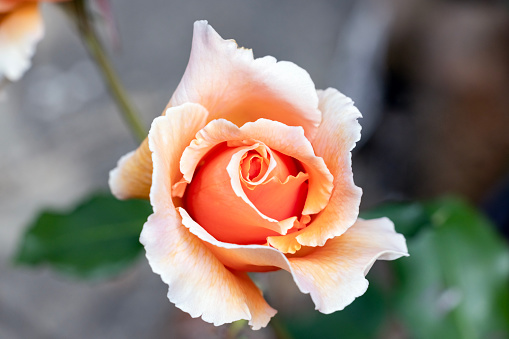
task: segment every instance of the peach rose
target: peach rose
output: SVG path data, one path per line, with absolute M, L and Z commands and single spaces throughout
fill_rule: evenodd
M 246 318 L 254 330 L 266 326 L 276 311 L 269 306 L 246 272 L 263 272 L 283 269 L 291 273 L 299 289 L 309 294 L 320 312 L 329 313 L 342 309 L 367 290 L 368 283 L 365 276 L 376 259 L 392 260 L 408 254 L 405 239 L 395 231 L 389 219 L 357 220 L 361 191 L 353 182 L 350 153 L 360 136 L 359 113 L 350 99 L 333 89 L 317 92 L 307 72 L 290 62 L 278 62 L 271 56 L 254 59 L 251 50 L 238 48 L 234 41 L 223 40 L 204 20 L 195 24 L 191 56 L 186 72 L 162 116 L 153 121 L 148 138 L 137 150 L 124 156 L 110 175 L 110 188 L 117 198 L 150 198 L 154 211 L 145 224 L 140 238 L 153 271 L 169 286 L 168 297 L 175 305 L 192 316 L 219 325 Z
M 32 57 L 35 51 L 35 46 L 43 36 L 44 30 L 42 20 L 36 0 L 0 0 L 0 80 L 4 77 L 11 81 L 18 81 L 24 73 L 30 66 Z M 41 0 L 38 2 L 51 2 L 64 1 L 66 0 Z

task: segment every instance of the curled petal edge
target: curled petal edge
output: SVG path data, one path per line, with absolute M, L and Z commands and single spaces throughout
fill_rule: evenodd
M 286 253 L 294 253 L 304 246 L 323 246 L 328 240 L 339 236 L 346 232 L 357 220 L 362 193 L 362 189 L 354 184 L 351 162 L 351 152 L 361 135 L 361 127 L 358 121 L 362 116 L 354 104 L 352 100 L 335 89 L 329 88 L 325 90 L 318 90 L 319 102 L 319 107 L 322 114 L 322 122 L 319 126 L 317 136 L 312 142 L 313 148 L 317 156 L 321 157 L 334 178 L 332 194 L 327 205 L 306 228 L 294 233 L 280 236 L 270 236 L 267 241 L 273 246 Z

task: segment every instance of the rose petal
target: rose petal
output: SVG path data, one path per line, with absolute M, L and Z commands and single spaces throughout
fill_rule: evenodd
M 276 62 L 275 58 L 269 56 L 255 59 L 251 50 L 238 47 L 234 41 L 222 39 L 218 33 L 205 21 L 197 21 L 194 25 L 193 41 L 190 59 L 184 75 L 168 106 L 173 106 L 188 102 L 196 102 L 204 106 L 210 113 L 209 120 L 223 118 L 240 126 L 247 122 L 265 118 L 281 122 L 291 126 L 302 126 L 309 138 L 313 137 L 321 120 L 321 114 L 318 108 L 318 101 L 313 82 L 307 72 L 293 63 L 284 61 Z
M 250 279 L 245 272 L 234 271 L 226 268 L 207 248 L 204 243 L 189 232 L 174 215 L 175 209 L 172 213 L 157 213 L 151 216 L 144 226 L 140 239 L 146 250 L 146 256 L 154 272 L 160 275 L 163 281 L 169 286 L 168 297 L 177 307 L 188 313 L 193 317 L 201 316 L 203 320 L 212 323 L 216 326 L 246 318 L 254 329 L 264 327 L 276 312 L 264 300 L 261 292 Z
M 365 293 L 368 286 L 368 282 L 365 277 L 376 260 L 394 260 L 403 256 L 409 256 L 405 240 L 402 235 L 395 232 L 394 225 L 388 218 L 370 220 L 359 220 L 341 236 L 328 240 L 323 247 L 301 249 L 311 251 L 301 257 L 288 258 L 293 271 L 294 278 L 302 293 L 309 293 L 316 307 L 320 312 L 328 314 L 342 309 L 348 305 L 357 297 Z
M 301 246 L 323 246 L 327 240 L 342 234 L 357 220 L 362 190 L 354 184 L 351 166 L 351 151 L 360 137 L 361 127 L 357 120 L 361 115 L 350 99 L 334 89 L 330 88 L 324 91 L 318 91 L 323 119 L 316 137 L 312 142 L 316 155 L 321 157 L 334 177 L 334 188 L 329 203 L 308 226 L 297 233 L 278 237 L 286 237 L 282 239 L 269 238 L 268 242 L 273 246 L 287 253 L 295 253 Z
M 263 178 L 267 172 L 268 168 L 269 161 L 266 157 L 256 152 L 252 153 L 246 155 L 246 157 L 242 159 L 241 168 L 241 178 L 243 182 L 247 184 L 254 183 L 259 183 Z
M 109 184 L 112 194 L 119 199 L 127 199 L 132 198 L 147 199 L 149 198 L 150 188 L 152 177 L 152 164 L 151 160 L 147 161 L 147 159 L 151 159 L 151 153 L 148 147 L 148 139 L 145 139 L 140 147 L 135 151 L 130 152 L 120 158 L 117 164 L 117 167 L 110 171 L 109 176 Z
M 174 168 L 172 151 L 176 140 L 170 131 L 174 131 L 180 119 L 174 119 L 180 114 L 168 114 L 168 116 L 155 119 L 149 135 L 149 144 L 154 165 L 153 176 L 153 186 L 150 193 L 154 213 L 144 226 L 140 239 L 146 250 L 146 255 L 154 272 L 161 275 L 162 280 L 169 285 L 168 297 L 176 306 L 195 317 L 201 316 L 205 321 L 218 325 L 242 319 L 248 319 L 251 326 L 255 329 L 266 326 L 271 317 L 276 313 L 264 300 L 260 291 L 244 272 L 239 272 L 226 268 L 208 249 L 205 243 L 193 235 L 182 225 L 180 217 L 175 210 L 171 195 L 172 178 L 170 174 Z M 189 119 L 183 113 L 182 118 Z
M 189 145 L 184 151 L 181 158 L 180 166 L 180 170 L 183 175 L 184 180 L 188 183 L 192 180 L 193 176 L 198 165 L 204 156 L 216 146 L 224 142 L 231 140 L 237 140 L 242 139 L 242 134 L 237 126 L 230 122 L 222 119 L 218 119 L 208 123 L 204 128 L 199 131 Z
M 186 209 L 179 207 L 177 209 L 182 219 L 182 223 L 190 232 L 196 236 L 202 241 L 207 244 L 207 248 L 226 266 L 232 269 L 236 270 L 252 272 L 260 272 L 277 270 L 283 268 L 290 271 L 290 267 L 286 258 L 280 251 L 265 245 L 242 245 L 219 241 L 209 233 L 191 217 Z
M 324 313 L 330 313 L 341 310 L 366 291 L 369 282 L 364 278 L 376 260 L 394 260 L 402 256 L 407 256 L 408 252 L 405 240 L 403 236 L 395 232 L 393 223 L 389 219 L 385 218 L 371 220 L 359 220 L 341 236 L 329 240 L 323 247 L 309 248 L 304 248 L 294 256 L 287 257 L 277 250 L 268 246 L 252 245 L 239 245 L 220 242 L 207 233 L 203 228 L 191 219 L 185 210 L 178 208 L 183 224 L 189 228 L 190 232 L 209 244 L 208 248 L 227 266 L 237 270 L 256 271 L 269 271 L 279 268 L 289 271 L 292 275 L 299 289 L 304 293 L 309 293 L 318 310 Z
M 298 235 L 302 233 L 302 229 L 298 231 L 281 236 L 271 236 L 267 238 L 267 243 L 273 247 L 284 253 L 292 254 L 297 252 L 302 246 L 296 239 Z
M 37 4 L 26 4 L 18 7 L 11 11 L 4 14 L 0 14 L 0 78 L 5 77 L 12 81 L 18 81 L 31 64 L 31 58 L 34 54 L 36 45 L 44 34 L 44 29 L 41 16 Z
M 254 189 L 249 189 L 244 186 L 243 189 L 247 199 L 262 213 L 276 220 L 283 220 L 291 216 L 296 216 L 300 215 L 306 198 L 308 185 L 304 182 L 308 180 L 309 174 L 300 172 L 297 176 L 290 176 L 282 183 L 278 178 L 274 178 L 260 185 L 256 185 Z
M 245 157 L 250 150 L 259 149 L 263 149 L 266 153 L 270 155 L 270 158 L 267 170 L 263 176 L 256 182 L 253 184 L 260 184 L 263 182 L 265 182 L 275 169 L 284 166 L 277 166 L 278 162 L 275 160 L 275 156 L 270 149 L 266 149 L 265 145 L 259 143 L 255 143 L 255 144 L 249 147 L 238 147 L 232 150 L 238 149 L 232 154 L 230 163 L 226 166 L 226 170 L 231 180 L 232 188 L 236 195 L 240 197 L 255 210 L 256 208 L 252 203 L 247 197 L 245 193 L 243 188 L 245 187 L 244 183 L 241 179 L 241 174 L 239 169 L 241 160 Z M 282 171 L 286 171 L 285 167 Z
M 180 174 L 179 167 L 180 156 L 185 148 L 193 139 L 196 132 L 204 126 L 208 113 L 203 107 L 197 104 L 188 103 L 177 107 L 170 108 L 166 111 L 166 115 L 155 119 L 153 124 L 164 124 L 167 129 L 161 129 L 162 135 L 171 141 L 169 148 L 166 152 L 168 157 L 166 161 L 171 161 L 172 167 L 169 173 L 171 177 L 171 182 L 175 183 L 181 179 L 182 175 Z M 120 159 L 116 168 L 110 172 L 109 184 L 112 192 L 118 199 L 137 198 L 148 198 L 152 177 L 152 164 L 151 155 L 148 145 L 148 139 L 145 139 L 144 143 L 134 152 L 129 153 Z

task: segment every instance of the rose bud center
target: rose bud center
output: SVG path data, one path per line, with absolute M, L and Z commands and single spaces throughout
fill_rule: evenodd
M 249 183 L 255 182 L 266 173 L 268 166 L 268 159 L 264 158 L 259 154 L 255 151 L 249 151 L 247 156 L 241 161 L 241 165 L 242 179 Z

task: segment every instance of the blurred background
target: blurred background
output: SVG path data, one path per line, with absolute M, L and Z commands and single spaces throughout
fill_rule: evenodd
M 119 41 L 108 49 L 118 72 L 147 126 L 162 111 L 184 72 L 190 52 L 193 21 L 205 18 L 223 38 L 234 38 L 240 46 L 252 48 L 256 57 L 271 55 L 280 60 L 289 60 L 307 70 L 318 88 L 334 87 L 353 98 L 362 113 L 363 136 L 353 155 L 354 180 L 364 191 L 362 209 L 368 209 L 388 201 L 409 201 L 455 193 L 483 210 L 498 229 L 498 238 L 509 233 L 509 1 L 381 0 L 241 0 L 196 1 L 188 0 L 131 2 L 111 0 Z M 98 190 L 107 191 L 108 174 L 120 157 L 137 146 L 119 115 L 101 80 L 100 75 L 82 45 L 74 28 L 56 5 L 42 5 L 47 34 L 37 47 L 32 67 L 19 82 L 10 84 L 0 104 L 0 238 L 0 338 L 196 338 L 225 337 L 226 327 L 215 328 L 176 309 L 166 298 L 167 288 L 141 256 L 133 268 L 113 280 L 86 282 L 63 276 L 46 267 L 31 269 L 13 266 L 10 260 L 28 224 L 41 209 L 70 209 L 86 195 Z M 300 294 L 286 273 L 276 272 L 260 278 L 271 304 L 291 318 L 294 312 L 314 309 L 309 296 Z M 412 336 L 396 322 L 377 335 L 406 338 Z M 244 333 L 248 338 L 274 338 L 272 329 Z M 116 41 L 115 35 L 99 20 L 105 43 Z M 377 263 L 368 277 L 384 274 Z

